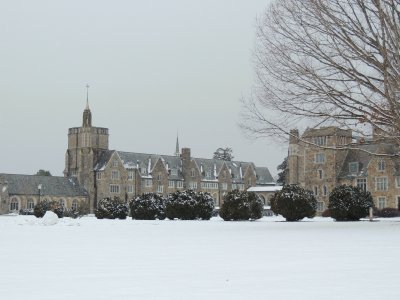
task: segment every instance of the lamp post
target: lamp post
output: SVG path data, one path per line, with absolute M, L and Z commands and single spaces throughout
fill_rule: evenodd
M 39 197 L 38 202 L 40 202 L 40 198 L 41 194 L 42 184 L 39 184 L 38 187 L 38 199 Z

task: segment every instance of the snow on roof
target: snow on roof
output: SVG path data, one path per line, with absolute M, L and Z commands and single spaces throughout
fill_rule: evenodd
M 257 186 L 255 187 L 251 187 L 246 191 L 253 192 L 274 192 L 282 190 L 282 186 Z

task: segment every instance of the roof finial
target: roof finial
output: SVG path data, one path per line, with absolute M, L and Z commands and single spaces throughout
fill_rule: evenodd
M 91 87 L 87 84 L 86 86 L 87 90 L 87 98 L 86 109 L 89 110 L 89 106 L 88 95 L 89 87 Z

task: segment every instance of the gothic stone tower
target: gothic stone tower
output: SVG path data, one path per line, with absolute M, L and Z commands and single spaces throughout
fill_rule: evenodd
M 97 205 L 94 167 L 100 156 L 103 152 L 108 150 L 109 145 L 108 140 L 109 136 L 107 128 L 93 127 L 92 124 L 92 116 L 87 99 L 86 107 L 83 113 L 83 118 L 82 127 L 69 128 L 68 135 L 68 149 L 66 150 L 64 177 L 76 177 L 79 183 L 85 187 L 89 194 L 89 199 L 91 213 Z

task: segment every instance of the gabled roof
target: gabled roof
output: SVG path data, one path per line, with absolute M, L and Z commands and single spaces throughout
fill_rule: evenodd
M 150 154 L 108 150 L 101 155 L 95 167 L 95 170 L 100 171 L 104 169 L 114 152 L 118 154 L 123 164 L 126 169 L 135 169 L 140 168 L 152 171 L 155 165 L 160 158 L 164 164 L 170 170 L 177 170 L 177 175 L 170 174 L 169 178 L 173 180 L 182 180 L 182 162 L 180 157 L 176 156 L 168 155 Z M 257 184 L 264 185 L 269 185 L 275 183 L 267 167 L 262 167 L 256 168 L 253 163 L 249 162 L 235 161 L 227 161 L 216 159 L 191 158 L 202 172 L 202 176 L 204 180 L 217 180 L 220 171 L 225 163 L 232 176 L 232 182 L 242 182 L 246 171 L 250 166 L 254 169 L 257 180 Z M 208 178 L 207 173 L 211 174 Z
M 69 178 L 53 176 L 22 175 L 20 174 L 0 174 L 0 178 L 3 183 L 7 182 L 7 187 L 9 195 L 38 195 L 38 187 L 41 183 L 41 195 L 72 197 L 79 196 L 88 196 L 87 191 L 77 182 L 76 178 Z
M 351 176 L 364 177 L 368 175 L 367 172 L 368 166 L 371 160 L 380 157 L 373 154 L 395 154 L 397 150 L 396 146 L 392 144 L 386 143 L 369 143 L 353 145 L 359 149 L 351 149 L 347 150 L 347 154 L 338 176 L 340 178 Z M 351 173 L 349 168 L 349 164 L 353 162 L 359 163 L 357 173 Z

